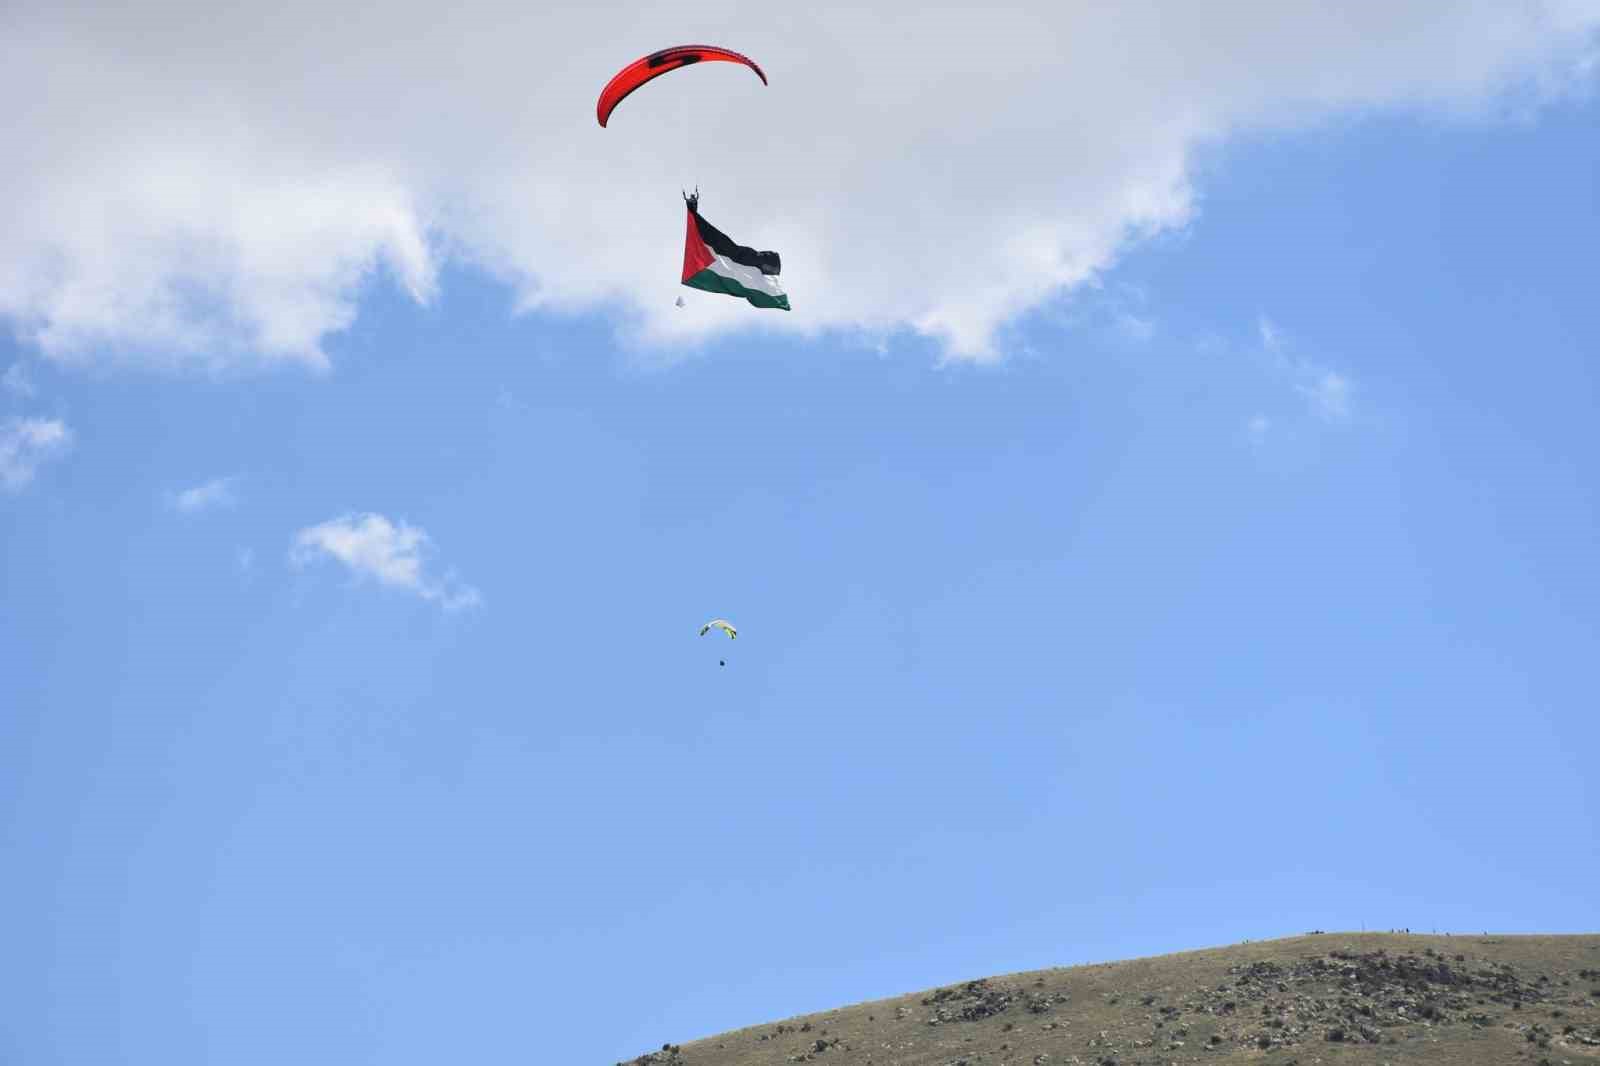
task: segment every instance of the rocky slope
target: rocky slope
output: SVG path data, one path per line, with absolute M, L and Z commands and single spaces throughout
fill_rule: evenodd
M 1316 934 L 1146 959 L 993 977 L 740 1030 L 681 1044 L 669 1043 L 617 1066 L 867 1066 L 1151 1066 L 1188 1063 L 1308 1066 L 1318 1063 L 1479 1066 L 1519 1063 L 1600 1066 L 1600 936 L 1417 936 L 1406 934 Z

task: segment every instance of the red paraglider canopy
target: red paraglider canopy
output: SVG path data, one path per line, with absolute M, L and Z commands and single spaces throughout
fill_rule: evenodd
M 750 67 L 766 85 L 766 76 L 755 62 L 742 54 L 714 46 L 696 45 L 685 45 L 660 50 L 637 60 L 625 67 L 608 82 L 600 95 L 597 105 L 597 118 L 600 126 L 605 127 L 612 111 L 624 98 L 647 82 L 668 72 L 692 64 L 705 61 L 725 61 L 739 63 Z

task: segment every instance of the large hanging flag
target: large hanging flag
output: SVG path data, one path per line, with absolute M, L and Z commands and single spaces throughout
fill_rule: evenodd
M 687 227 L 682 284 L 693 288 L 740 297 L 759 308 L 791 309 L 787 296 L 776 278 L 782 267 L 778 252 L 757 250 L 736 243 L 698 214 L 698 193 L 685 196 L 687 207 Z

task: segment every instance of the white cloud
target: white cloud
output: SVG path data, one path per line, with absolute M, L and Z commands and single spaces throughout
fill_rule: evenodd
M 1276 354 L 1280 352 L 1282 344 L 1281 334 L 1276 324 L 1262 314 L 1258 319 L 1258 330 L 1263 348 L 1270 353 Z
M 234 488 L 237 478 L 232 476 L 215 479 L 195 487 L 176 493 L 172 496 L 172 504 L 177 510 L 187 513 L 194 513 L 213 508 L 233 506 L 237 501 L 237 494 Z
M 1269 432 L 1272 424 L 1270 419 L 1264 415 L 1258 414 L 1249 419 L 1246 425 L 1246 429 L 1249 441 L 1253 445 L 1259 447 L 1265 444 Z
M 1260 315 L 1257 324 L 1262 347 L 1269 357 L 1275 372 L 1289 379 L 1295 391 L 1307 400 L 1313 413 L 1327 422 L 1347 421 L 1351 413 L 1351 400 L 1355 385 L 1348 376 L 1297 354 L 1284 331 L 1268 317 Z
M 16 396 L 26 399 L 34 396 L 37 391 L 28 375 L 24 363 L 18 362 L 12 364 L 0 378 L 0 387 Z
M 71 444 L 72 432 L 61 420 L 12 417 L 0 423 L 0 485 L 9 490 L 18 490 L 30 483 L 41 465 L 64 454 Z
M 324 557 L 336 560 L 358 575 L 373 578 L 381 584 L 409 591 L 451 610 L 475 606 L 482 602 L 477 589 L 457 582 L 449 572 L 440 580 L 426 574 L 423 557 L 432 547 L 427 533 L 402 521 L 397 525 L 380 514 L 369 514 L 347 515 L 300 530 L 294 540 L 290 557 L 293 564 L 301 567 Z
M 1350 413 L 1350 396 L 1352 385 L 1348 378 L 1331 370 L 1321 369 L 1312 372 L 1312 381 L 1296 385 L 1296 391 L 1308 399 L 1314 411 L 1326 421 L 1341 421 L 1347 419 Z
M 1539 102 L 1594 77 L 1594 0 L 1412 0 L 1406 3 L 1020 0 L 983 9 L 825 2 L 763 10 L 724 0 L 684 8 L 617 0 L 570 6 L 463 0 L 446 21 L 420 0 L 349 9 L 332 21 L 313 0 L 286 0 L 265 21 L 256 7 L 170 0 L 128 5 L 16 0 L 0 34 L 0 97 L 6 105 L 8 161 L 0 174 L 0 311 L 50 355 L 216 365 L 263 358 L 324 365 L 323 338 L 353 321 L 363 283 L 380 272 L 426 302 L 446 259 L 475 264 L 515 285 L 524 309 L 621 309 L 633 336 L 668 343 L 726 329 L 917 331 L 939 338 L 955 357 L 992 357 L 997 325 L 1105 269 L 1131 241 L 1187 223 L 1195 208 L 1190 165 L 1195 147 L 1245 129 L 1306 124 L 1339 112 L 1412 107 L 1454 114 Z M 758 314 L 739 302 L 695 294 L 675 309 L 682 223 L 677 189 L 700 183 L 708 216 L 740 240 L 782 251 L 793 314 Z M 772 84 L 732 64 L 699 64 L 631 96 L 602 131 L 591 104 L 609 74 L 651 48 L 690 39 L 725 43 L 759 58 Z
M 1152 339 L 1156 331 L 1156 325 L 1153 319 L 1122 310 L 1115 315 L 1115 321 L 1117 332 L 1126 339 L 1138 343 L 1146 343 Z

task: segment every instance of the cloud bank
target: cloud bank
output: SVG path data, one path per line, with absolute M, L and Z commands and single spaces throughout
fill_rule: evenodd
M 438 603 L 448 611 L 480 605 L 482 599 L 477 589 L 460 583 L 449 574 L 440 580 L 426 574 L 423 556 L 432 547 L 427 533 L 402 521 L 397 525 L 380 514 L 369 514 L 347 515 L 300 530 L 295 536 L 290 557 L 292 564 L 303 567 L 321 559 L 334 559 L 359 576 L 371 578 L 386 586 L 401 589 Z
M 19 2 L 0 15 L 0 85 L 11 151 L 0 181 L 0 312 L 47 356 L 213 366 L 279 361 L 325 366 L 325 339 L 354 320 L 364 284 L 383 278 L 419 301 L 435 300 L 444 264 L 471 264 L 513 285 L 523 309 L 615 312 L 631 337 L 667 346 L 731 328 L 922 333 L 957 358 L 993 358 L 996 330 L 1012 317 L 1107 268 L 1132 241 L 1187 223 L 1195 209 L 1190 160 L 1196 147 L 1242 129 L 1299 124 L 1353 109 L 1420 108 L 1462 113 L 1538 102 L 1592 80 L 1600 12 L 1590 0 L 1419 0 L 1401 5 L 1259 0 L 1004 3 L 973 13 L 900 3 L 799 5 L 769 10 L 711 0 L 688 9 L 602 1 L 571 7 L 464 0 L 445 18 L 416 0 L 339 7 L 294 0 L 269 8 L 168 0 L 132 5 Z M 678 188 L 700 184 L 707 216 L 740 240 L 782 251 L 794 313 L 756 316 L 736 301 L 703 296 L 676 310 L 682 222 Z M 604 131 L 593 120 L 594 96 L 616 68 L 654 48 L 693 40 L 725 44 L 758 58 L 772 81 L 768 88 L 734 64 L 708 64 L 676 72 L 626 100 Z

